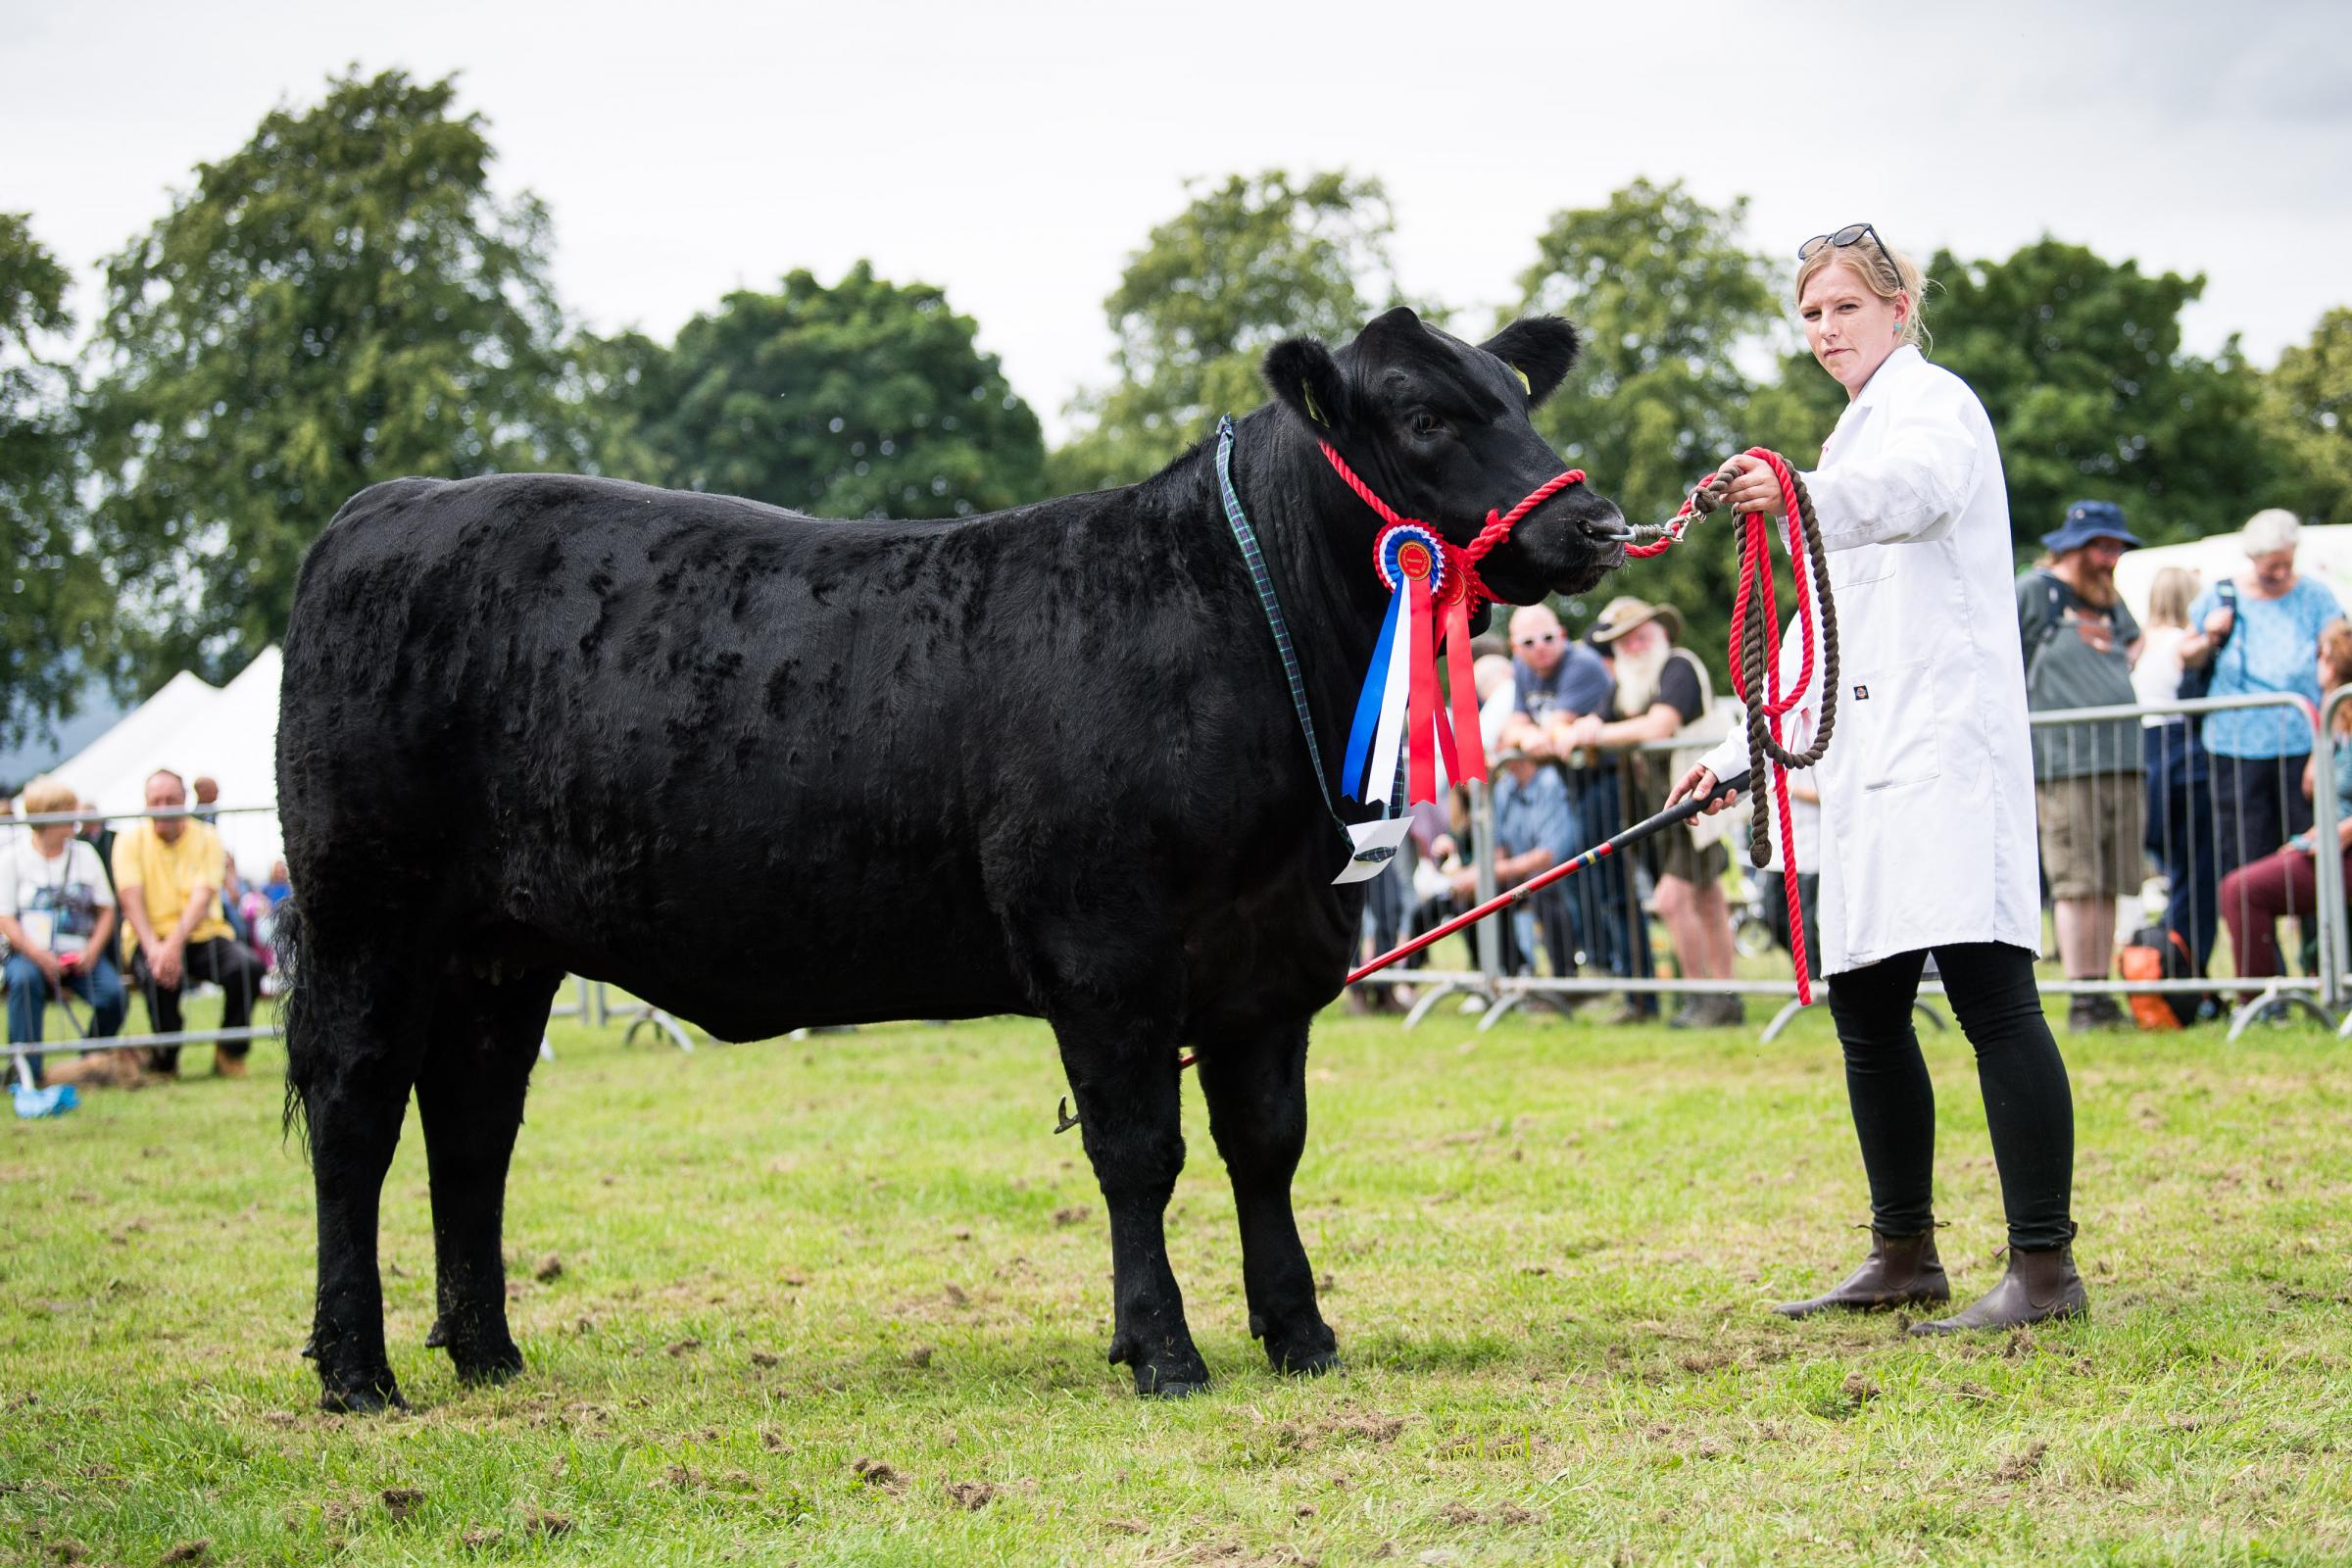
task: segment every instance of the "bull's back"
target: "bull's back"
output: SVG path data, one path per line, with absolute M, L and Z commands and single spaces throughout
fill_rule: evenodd
M 306 561 L 287 640 L 280 741 L 281 805 L 297 885 L 399 882 L 474 944 L 512 940 L 659 998 L 665 985 L 723 1000 L 752 972 L 759 994 L 841 992 L 843 975 L 863 971 L 905 989 L 905 909 L 918 904 L 964 939 L 922 1002 L 942 1014 L 1018 1004 L 988 935 L 988 906 L 946 735 L 987 727 L 956 660 L 909 671 L 906 628 L 876 599 L 914 588 L 948 524 L 824 522 L 741 501 L 552 475 L 453 482 L 399 480 L 355 496 Z M 790 1015 L 799 1023 L 875 1012 L 875 1000 L 855 996 Z M 844 901 L 902 913 L 889 921 L 843 919 Z M 756 1021 L 711 1018 L 723 1032 L 757 1032 Z

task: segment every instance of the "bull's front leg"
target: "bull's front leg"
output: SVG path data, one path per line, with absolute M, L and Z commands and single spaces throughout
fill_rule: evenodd
M 1106 1204 L 1113 1255 L 1114 1332 L 1107 1358 L 1130 1365 L 1138 1394 L 1177 1397 L 1206 1389 L 1209 1375 L 1192 1338 L 1166 1251 L 1163 1217 L 1184 1158 L 1176 1043 L 1170 1031 L 1134 1017 L 1055 1015 L 1053 1022 L 1082 1124 L 1085 1147 Z
M 1304 1146 L 1307 1121 L 1304 1071 L 1308 1027 L 1302 1020 L 1260 1035 L 1204 1043 L 1198 1061 L 1212 1133 L 1227 1165 L 1236 1201 L 1251 1334 L 1259 1339 L 1276 1371 L 1316 1374 L 1340 1366 L 1336 1339 L 1318 1309 L 1312 1269 L 1296 1226 L 1291 1186 Z

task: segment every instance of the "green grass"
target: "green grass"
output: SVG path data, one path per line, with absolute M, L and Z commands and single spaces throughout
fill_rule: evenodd
M 561 1024 L 535 1084 L 509 1204 L 514 1322 L 530 1369 L 507 1388 L 466 1391 L 420 1343 L 433 1313 L 424 1168 L 413 1122 L 386 1189 L 384 1254 L 393 1362 L 416 1411 L 388 1420 L 323 1416 L 304 1361 L 312 1258 L 308 1170 L 277 1135 L 279 1053 L 265 1045 L 248 1082 L 214 1081 L 201 1050 L 176 1087 L 92 1095 L 73 1116 L 0 1133 L 0 1558 L 154 1563 L 199 1540 L 209 1561 L 707 1563 L 2319 1562 L 2352 1558 L 2352 1156 L 2345 1049 L 2310 1027 L 2068 1042 L 2082 1127 L 2078 1209 L 2094 1317 L 2005 1339 L 1908 1343 L 1889 1317 L 1785 1325 L 1765 1305 L 1815 1287 L 1858 1256 L 1864 1197 L 1827 1020 L 1808 1016 L 1777 1045 L 1532 1018 L 1481 1036 L 1447 1014 L 1405 1036 L 1390 1021 L 1326 1019 L 1311 1059 L 1313 1122 L 1298 1209 L 1349 1372 L 1306 1383 L 1272 1376 L 1246 1328 L 1230 1196 L 1188 1080 L 1193 1157 L 1168 1220 L 1173 1257 L 1216 1390 L 1187 1402 L 1141 1402 L 1108 1365 L 1108 1260 L 1101 1204 L 1075 1140 L 1049 1135 L 1060 1076 L 1042 1024 L 911 1025 L 683 1055 Z M 1963 1297 L 1996 1280 L 2000 1207 L 1967 1050 L 1950 1034 L 1930 1042 L 1941 1103 L 1942 1250 Z

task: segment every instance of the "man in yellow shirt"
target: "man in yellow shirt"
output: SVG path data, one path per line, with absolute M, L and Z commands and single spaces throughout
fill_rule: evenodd
M 153 1026 L 158 1033 L 177 1033 L 182 1027 L 179 1003 L 182 986 L 189 976 L 218 982 L 224 994 L 222 1024 L 226 1029 L 247 1027 L 263 971 L 258 956 L 235 939 L 219 902 L 227 861 L 220 841 L 212 826 L 183 815 L 143 818 L 117 837 L 112 862 L 124 925 L 133 949 L 130 973 L 145 995 Z M 146 783 L 147 808 L 162 810 L 186 806 L 186 787 L 176 773 L 159 769 Z M 248 1041 L 221 1041 L 216 1049 L 216 1071 L 224 1076 L 244 1076 Z M 156 1049 L 150 1062 L 158 1073 L 177 1073 L 177 1047 Z

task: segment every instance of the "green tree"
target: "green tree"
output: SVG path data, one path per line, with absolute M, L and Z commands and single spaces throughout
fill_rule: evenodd
M 2338 307 L 2323 317 L 2309 343 L 2287 349 L 2265 384 L 2264 419 L 2280 451 L 2284 473 L 2283 500 L 2313 522 L 2352 524 L 2352 308 Z
M 37 240 L 24 215 L 0 214 L 0 535 L 10 566 L 0 585 L 0 746 L 13 745 L 74 711 L 75 698 L 89 675 L 109 669 L 111 590 L 87 536 L 74 489 L 81 472 L 73 432 L 71 372 L 42 359 L 40 337 L 66 334 L 74 323 L 65 306 L 69 275 Z
M 1277 340 L 1308 334 L 1335 344 L 1350 339 L 1367 318 L 1400 300 L 1389 252 L 1394 220 L 1380 181 L 1325 172 L 1295 180 L 1280 169 L 1247 177 L 1239 174 L 1195 196 L 1180 215 L 1152 231 L 1145 246 L 1133 255 L 1104 307 L 1116 339 L 1114 384 L 1071 403 L 1082 432 L 1053 456 L 1052 488 L 1062 493 L 1133 482 L 1155 471 L 1211 429 L 1218 415 L 1252 408 L 1265 399 L 1257 362 Z
M 803 270 L 788 274 L 775 294 L 741 290 L 726 296 L 717 312 L 689 320 L 665 361 L 642 360 L 638 398 L 649 410 L 642 432 L 674 484 L 745 496 L 826 516 L 948 516 L 1039 499 L 1044 490 L 1042 434 L 1034 412 L 1011 390 L 995 356 L 977 350 L 975 321 L 953 311 L 937 286 L 881 280 L 861 261 L 830 288 Z
M 1567 380 L 1537 414 L 1538 428 L 1636 522 L 1661 522 L 1674 512 L 1691 482 L 1756 440 L 1752 404 L 1756 390 L 1742 368 L 1784 319 L 1777 270 L 1741 244 L 1747 200 L 1710 208 L 1676 182 L 1660 186 L 1642 179 L 1612 194 L 1603 206 L 1557 212 L 1537 240 L 1537 261 L 1522 274 L 1519 313 L 1544 312 L 1568 318 L 1583 333 L 1584 351 Z M 1633 566 L 1570 612 L 1594 610 L 1608 596 L 1622 591 L 1676 604 L 1691 626 L 1686 638 L 1722 675 L 1724 633 L 1737 575 L 1729 528 L 1703 523 L 1685 545 Z
M 271 111 L 244 148 L 197 171 L 195 187 L 110 264 L 88 413 L 91 454 L 103 486 L 95 521 L 123 580 L 152 585 L 137 607 L 135 651 L 150 675 L 186 662 L 226 674 L 283 631 L 301 554 L 345 499 L 369 483 L 404 474 L 450 476 L 582 463 L 548 268 L 548 219 L 535 198 L 496 199 L 487 180 L 492 152 L 480 115 L 457 113 L 452 82 L 418 83 L 396 72 L 335 78 L 318 106 Z
M 1965 262 L 1938 252 L 1929 270 L 1938 285 L 1925 314 L 1936 361 L 1966 379 L 1984 403 L 1999 438 L 2015 533 L 2024 557 L 2078 496 L 2112 500 L 2124 508 L 2136 535 L 2152 541 L 2178 540 L 2234 527 L 2277 492 L 2279 457 L 2258 415 L 2262 380 L 2241 357 L 2234 335 L 2211 360 L 2182 352 L 2179 312 L 2203 293 L 2203 276 L 2142 275 L 2134 262 L 2110 263 L 2085 248 L 2045 236 L 2003 261 Z

